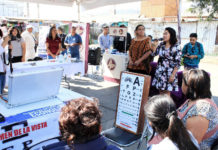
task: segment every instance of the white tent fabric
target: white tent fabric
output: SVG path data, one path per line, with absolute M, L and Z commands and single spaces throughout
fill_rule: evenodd
M 75 1 L 79 2 L 82 7 L 86 10 L 88 10 L 103 6 L 119 4 L 131 2 L 135 2 L 140 1 L 142 0 L 13 0 L 15 1 L 30 2 L 44 4 L 58 5 L 63 6 L 67 6 L 72 7 L 74 1 L 75 3 Z

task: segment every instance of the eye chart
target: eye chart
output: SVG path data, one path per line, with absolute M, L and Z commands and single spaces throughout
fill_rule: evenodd
M 142 132 L 144 124 L 144 112 L 143 108 L 145 103 L 148 98 L 149 91 L 150 85 L 150 76 L 149 76 L 127 72 L 123 72 L 121 75 L 120 85 L 120 89 L 118 98 L 117 107 L 116 118 L 115 125 L 120 128 L 128 131 L 135 134 L 140 134 L 140 132 Z

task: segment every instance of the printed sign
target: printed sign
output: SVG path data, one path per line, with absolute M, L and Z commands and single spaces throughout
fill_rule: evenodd
M 13 116 L 7 117 L 5 122 L 1 123 L 0 124 L 0 150 L 14 150 L 29 149 L 33 150 L 40 149 L 44 146 L 48 145 L 48 144 L 53 142 L 56 137 L 60 136 L 60 134 L 58 122 L 58 117 L 60 112 L 60 108 L 62 108 L 58 105 L 54 105 L 25 112 Z
M 38 47 L 38 52 L 39 54 L 44 53 L 42 54 L 46 53 L 46 44 L 45 44 L 47 36 L 48 36 L 50 27 L 48 26 L 40 26 L 39 31 L 39 36 L 38 40 L 39 38 Z
M 115 27 L 110 27 L 109 30 L 109 34 L 112 36 L 119 36 L 126 37 L 127 35 L 127 28 Z
M 107 63 L 108 69 L 110 70 L 114 70 L 116 67 L 116 63 L 114 59 L 110 58 Z

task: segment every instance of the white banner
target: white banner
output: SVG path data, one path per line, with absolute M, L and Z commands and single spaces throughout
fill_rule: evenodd
M 39 55 L 41 53 L 46 53 L 46 44 L 45 44 L 47 36 L 49 33 L 49 31 L 50 27 L 48 26 L 40 26 L 39 29 L 39 36 L 38 47 L 38 51 Z
M 110 27 L 109 30 L 109 34 L 112 36 L 121 36 L 126 37 L 127 35 L 127 28 L 117 27 Z
M 31 111 L 8 117 L 4 123 L 0 124 L 0 150 L 21 150 L 25 149 L 38 150 L 47 145 L 50 143 L 58 141 L 59 140 L 52 139 L 59 136 L 60 136 L 60 134 L 58 122 L 58 119 L 60 108 L 59 104 L 54 106 L 51 106 Z
M 118 79 L 118 80 L 120 79 L 120 75 L 122 71 L 125 71 L 127 66 L 128 60 L 128 55 L 123 54 L 125 55 L 108 54 L 104 54 L 102 62 L 104 73 L 104 77 L 106 77 L 105 80 L 107 77 L 113 79 Z

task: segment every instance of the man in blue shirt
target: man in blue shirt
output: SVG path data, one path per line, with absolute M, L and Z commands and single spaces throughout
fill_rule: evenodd
M 101 48 L 103 54 L 106 50 L 107 52 L 111 47 L 113 43 L 113 39 L 109 34 L 109 28 L 106 24 L 104 27 L 103 25 L 103 33 L 99 35 L 98 40 L 99 43 Z
M 191 35 L 190 33 L 190 43 L 187 43 L 184 47 L 182 51 L 182 56 L 184 59 L 184 61 L 183 61 L 185 69 L 189 70 L 190 69 L 194 69 L 199 67 L 200 58 L 201 60 L 204 56 L 204 52 L 203 45 L 201 43 L 197 42 L 197 35 L 196 33 L 192 33 Z
M 67 46 L 71 54 L 71 57 L 74 58 L 80 59 L 79 49 L 82 43 L 82 40 L 80 35 L 76 34 L 76 26 L 72 26 L 72 29 L 71 34 L 67 35 L 66 39 L 65 37 L 65 42 L 64 42 L 66 46 Z

